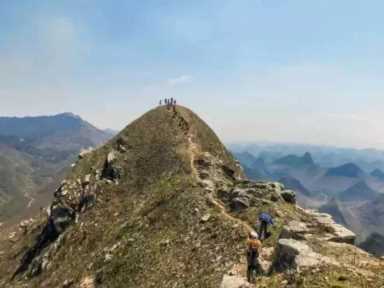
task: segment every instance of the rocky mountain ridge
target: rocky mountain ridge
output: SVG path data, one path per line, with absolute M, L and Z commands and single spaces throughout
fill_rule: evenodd
M 245 281 L 245 242 L 248 232 L 253 229 L 258 215 L 262 210 L 268 212 L 275 218 L 275 224 L 271 229 L 271 237 L 264 241 L 260 261 L 264 274 L 258 278 L 258 287 L 314 287 L 331 287 L 338 284 L 348 287 L 380 287 L 384 280 L 379 272 L 384 266 L 383 262 L 354 246 L 355 235 L 347 229 L 335 223 L 329 215 L 305 210 L 297 206 L 294 192 L 275 182 L 253 182 L 245 179 L 241 166 L 236 162 L 211 129 L 189 109 L 178 106 L 175 111 L 162 107 L 150 111 L 131 124 L 104 146 L 94 151 L 84 154 L 56 191 L 54 200 L 48 211 L 48 216 L 43 214 L 2 242 L 0 248 L 0 287 L 219 287 L 226 288 L 255 287 Z
M 26 210 L 35 211 L 52 199 L 50 190 L 59 183 L 72 161 L 74 161 L 82 148 L 95 147 L 105 142 L 112 136 L 93 126 L 72 113 L 65 113 L 52 116 L 22 117 L 0 117 L 0 221 L 11 220 L 19 215 L 29 214 Z

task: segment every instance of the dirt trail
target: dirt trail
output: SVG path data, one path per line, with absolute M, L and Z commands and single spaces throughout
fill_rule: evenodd
M 192 137 L 193 139 L 193 135 L 189 133 L 187 138 L 189 143 L 188 152 L 190 155 L 190 163 L 192 171 L 192 174 L 197 178 L 195 179 L 200 179 L 199 174 L 194 164 L 195 159 L 195 155 L 198 154 L 199 149 L 198 149 L 197 145 L 193 142 Z
M 255 230 L 249 225 L 249 224 L 242 220 L 233 216 L 226 211 L 226 209 L 223 204 L 222 204 L 215 199 L 214 198 L 212 194 L 210 194 L 209 197 L 210 202 L 220 209 L 222 215 L 223 215 L 230 220 L 235 222 L 242 226 L 246 231 L 248 233 Z
M 35 198 L 34 198 L 30 195 L 27 193 L 26 192 L 25 196 L 28 200 L 29 198 L 29 201 L 27 205 L 27 208 L 30 208 L 35 200 Z
M 233 216 L 227 212 L 225 207 L 220 201 L 215 199 L 212 191 L 208 196 L 210 203 L 217 207 L 220 211 L 221 215 L 229 220 L 229 221 L 234 222 L 242 227 L 247 234 L 254 230 L 248 223 L 240 219 Z M 189 143 L 188 152 L 190 156 L 190 162 L 192 173 L 197 180 L 203 180 L 199 177 L 199 173 L 195 165 L 195 160 L 197 155 L 201 153 L 199 148 L 197 144 L 193 142 L 193 134 L 189 131 L 187 137 Z M 244 258 L 243 261 L 234 265 L 232 269 L 232 273 L 240 279 L 246 281 L 245 274 L 246 276 L 247 266 L 246 261 Z M 249 287 L 256 287 L 253 285 L 249 284 L 248 288 Z
M 209 199 L 212 204 L 219 208 L 220 211 L 223 216 L 230 220 L 235 222 L 245 229 L 246 232 L 248 233 L 255 230 L 248 224 L 240 219 L 233 216 L 227 212 L 225 206 L 214 198 L 213 193 L 209 194 Z M 193 142 L 193 134 L 189 133 L 188 132 L 188 137 L 189 147 L 188 152 L 190 155 L 190 160 L 192 172 L 194 176 L 195 176 L 197 180 L 201 180 L 199 176 L 198 169 L 197 171 L 195 164 L 194 166 L 196 155 L 198 155 L 200 151 L 200 150 L 197 145 L 197 144 Z

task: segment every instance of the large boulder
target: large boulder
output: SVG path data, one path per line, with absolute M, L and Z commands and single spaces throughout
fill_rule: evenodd
M 259 257 L 258 259 L 259 261 L 259 266 L 261 270 L 260 272 L 264 275 L 268 275 L 271 271 L 272 267 L 272 260 L 274 253 L 274 247 L 263 247 Z
M 298 240 L 304 240 L 306 234 L 310 233 L 310 229 L 308 228 L 306 223 L 298 221 L 293 220 L 283 227 L 280 237 L 282 239 L 286 238 L 287 239 L 292 238 Z
M 296 202 L 296 195 L 294 191 L 290 190 L 284 190 L 280 192 L 280 194 L 284 200 L 288 203 L 295 204 Z
M 354 244 L 356 238 L 356 234 L 355 234 L 351 231 L 345 227 L 339 224 L 335 223 L 331 215 L 324 213 L 311 212 L 312 216 L 314 216 L 316 222 L 324 227 L 325 227 L 328 232 L 326 239 L 326 240 L 331 241 L 343 243 Z
M 249 198 L 243 198 L 237 197 L 232 200 L 231 205 L 232 210 L 236 211 L 240 211 L 249 208 L 250 205 Z
M 300 271 L 312 267 L 316 267 L 320 266 L 324 264 L 334 264 L 330 258 L 321 255 L 315 252 L 309 247 L 305 241 L 300 241 L 293 239 L 280 239 L 278 242 L 277 253 L 274 264 L 274 269 L 280 272 L 288 270 L 292 270 Z
M 121 172 L 119 168 L 115 166 L 115 163 L 117 159 L 117 153 L 114 151 L 110 151 L 107 155 L 106 159 L 104 163 L 103 168 L 101 172 L 101 177 L 102 179 L 106 179 L 112 181 L 117 181 L 121 176 Z

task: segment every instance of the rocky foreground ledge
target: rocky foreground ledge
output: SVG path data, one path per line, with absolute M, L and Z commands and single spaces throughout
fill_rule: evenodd
M 356 235 L 348 229 L 334 221 L 331 215 L 311 210 L 304 209 L 296 205 L 295 209 L 300 213 L 300 219 L 285 221 L 280 231 L 273 247 L 264 247 L 259 260 L 263 275 L 258 278 L 256 286 L 247 282 L 245 276 L 245 261 L 236 265 L 222 278 L 221 288 L 282 287 L 382 287 L 383 279 L 377 274 L 384 265 L 383 260 L 375 257 L 355 246 Z M 252 184 L 256 187 L 263 185 L 267 187 L 274 187 L 276 195 L 280 194 L 285 190 L 282 184 L 265 182 Z M 340 286 L 326 286 L 333 281 L 340 282 Z M 360 281 L 351 286 L 342 286 L 345 284 L 356 280 Z M 252 208 L 251 206 L 243 205 L 242 209 Z M 312 282 L 318 281 L 317 286 L 311 286 Z M 304 283 L 311 283 L 307 286 L 299 286 Z M 234 201 L 242 203 L 245 201 Z M 292 198 L 287 202 L 292 202 Z M 272 282 L 275 286 L 270 286 Z

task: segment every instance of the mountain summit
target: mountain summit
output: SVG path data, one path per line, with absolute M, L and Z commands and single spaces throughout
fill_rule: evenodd
M 54 200 L 48 210 L 48 215 L 40 215 L 10 234 L 8 241 L 1 241 L 0 287 L 223 287 L 255 287 L 245 281 L 246 261 L 244 253 L 248 233 L 252 230 L 260 212 L 269 212 L 275 220 L 270 237 L 264 241 L 260 257 L 260 266 L 265 276 L 257 279 L 261 285 L 273 287 L 287 287 L 304 281 L 309 288 L 314 283 L 324 286 L 341 281 L 346 284 L 361 283 L 369 287 L 369 281 L 384 284 L 381 273 L 382 263 L 352 245 L 356 235 L 335 222 L 327 215 L 303 210 L 295 205 L 295 194 L 279 183 L 253 182 L 244 179 L 242 170 L 212 130 L 195 114 L 186 108 L 178 106 L 173 110 L 162 106 L 148 112 L 128 126 L 104 146 L 94 151 L 82 154 L 81 158 L 56 191 Z M 353 262 L 364 263 L 364 267 L 355 267 L 350 258 L 351 252 L 354 256 Z M 353 268 L 354 274 L 347 272 Z
M 39 209 L 39 205 L 46 205 L 52 200 L 51 193 L 47 192 L 58 184 L 70 164 L 77 156 L 82 148 L 96 147 L 106 142 L 112 136 L 71 113 L 65 113 L 52 116 L 20 117 L 0 117 L 0 223 Z
M 282 165 L 286 165 L 292 167 L 303 167 L 310 168 L 315 167 L 315 163 L 310 153 L 306 152 L 303 156 L 289 155 L 286 156 L 276 160 L 274 164 Z

